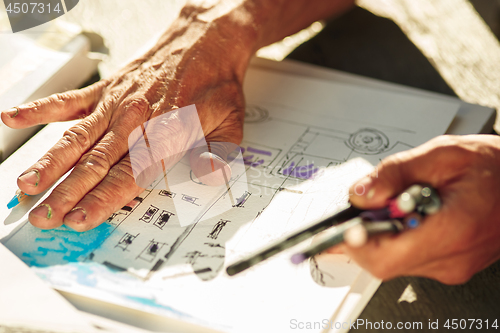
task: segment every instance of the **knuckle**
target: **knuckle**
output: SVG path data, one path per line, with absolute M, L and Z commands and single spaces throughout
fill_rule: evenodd
M 106 153 L 96 148 L 95 147 L 92 151 L 84 155 L 80 164 L 82 168 L 93 173 L 100 178 L 107 174 L 111 166 L 111 164 Z
M 99 212 L 105 213 L 103 215 L 111 215 L 115 209 L 114 210 L 110 203 L 112 202 L 114 195 L 111 190 L 104 189 L 100 186 L 99 186 L 86 195 L 86 199 L 93 204 L 92 206 L 97 208 Z
M 85 150 L 89 148 L 91 140 L 90 134 L 88 130 L 86 128 L 77 125 L 64 132 L 63 139 L 70 143 L 71 144 L 75 144 Z
M 146 115 L 150 108 L 150 105 L 148 101 L 145 97 L 141 96 L 135 96 L 125 100 L 126 109 L 127 113 L 132 113 L 132 114 L 140 117 L 144 117 L 145 113 Z
M 39 160 L 38 161 L 35 168 L 39 170 L 39 172 L 42 172 L 46 169 L 56 169 L 58 170 L 64 168 L 64 159 L 59 156 L 56 156 L 53 151 L 49 151 Z
M 135 180 L 132 169 L 131 163 L 123 161 L 113 167 L 108 174 L 109 180 L 113 185 L 117 186 L 121 186 L 133 184 L 135 185 Z
M 68 91 L 70 92 L 61 93 L 57 93 L 50 96 L 49 97 L 50 101 L 53 102 L 65 104 L 72 101 L 76 96 L 75 92 L 73 91 Z
M 70 186 L 64 182 L 63 182 L 57 186 L 52 192 L 51 196 L 54 196 L 57 200 L 58 206 L 61 207 L 72 205 L 79 200 L 79 197 L 77 193 L 78 192 L 76 188 L 74 186 Z
M 25 106 L 28 111 L 33 112 L 38 112 L 45 105 L 50 103 L 50 98 L 43 98 L 45 99 L 40 99 L 33 101 L 29 103 Z

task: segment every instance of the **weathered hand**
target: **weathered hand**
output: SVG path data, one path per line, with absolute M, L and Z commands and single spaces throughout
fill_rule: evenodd
M 442 136 L 414 149 L 394 155 L 382 161 L 378 168 L 378 178 L 375 174 L 362 180 L 356 184 L 356 192 L 363 192 L 362 196 L 352 195 L 351 200 L 354 205 L 364 208 L 375 208 L 382 207 L 386 201 L 414 183 L 427 183 L 437 188 L 443 200 L 443 206 L 439 213 L 427 217 L 419 228 L 404 232 L 398 235 L 370 240 L 365 246 L 358 248 L 343 246 L 345 252 L 363 267 L 379 278 L 390 279 L 399 276 L 421 276 L 435 279 L 447 284 L 458 284 L 466 282 L 476 273 L 500 259 L 500 137 L 491 135 L 477 135 L 473 136 Z M 363 185 L 366 191 L 360 191 Z
M 195 104 L 207 142 L 220 141 L 239 144 L 242 137 L 242 125 L 244 114 L 244 100 L 242 92 L 243 76 L 254 44 L 243 28 L 231 36 L 224 35 L 232 23 L 223 15 L 209 22 L 200 19 L 200 8 L 186 6 L 179 18 L 160 40 L 155 47 L 142 57 L 127 66 L 114 76 L 83 89 L 54 95 L 19 107 L 13 110 L 2 113 L 2 119 L 7 126 L 14 128 L 23 128 L 39 124 L 83 118 L 81 122 L 69 129 L 54 147 L 18 178 L 18 187 L 28 194 L 36 195 L 47 189 L 69 170 L 74 167 L 70 175 L 53 190 L 43 203 L 31 211 L 29 219 L 32 224 L 41 228 L 52 228 L 65 224 L 81 232 L 95 227 L 107 219 L 112 213 L 126 204 L 143 190 L 134 182 L 128 150 L 128 136 L 134 129 L 153 117 L 180 107 Z M 179 151 L 190 145 L 189 125 L 182 124 L 169 132 L 170 137 L 165 140 L 165 147 Z M 207 158 L 205 154 L 198 158 L 206 162 Z

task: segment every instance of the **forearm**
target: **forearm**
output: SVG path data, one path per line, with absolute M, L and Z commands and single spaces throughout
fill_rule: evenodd
M 354 4 L 354 0 L 224 0 L 214 0 L 212 1 L 190 1 L 181 11 L 178 18 L 159 40 L 157 44 L 145 57 L 149 58 L 155 54 L 159 54 L 159 62 L 163 57 L 163 51 L 170 53 L 181 53 L 197 43 L 209 41 L 205 44 L 206 54 L 222 58 L 228 64 L 246 64 L 247 60 L 260 48 L 296 32 L 317 20 L 329 17 L 347 10 Z

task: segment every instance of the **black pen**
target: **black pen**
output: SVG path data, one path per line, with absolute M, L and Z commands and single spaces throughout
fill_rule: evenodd
M 383 221 L 397 218 L 401 218 L 413 212 L 424 215 L 436 212 L 440 206 L 440 200 L 435 190 L 428 186 L 422 185 L 413 185 L 395 198 L 390 200 L 388 205 L 384 208 L 375 210 L 363 210 L 350 205 L 345 209 L 334 215 L 294 233 L 293 234 L 254 254 L 227 267 L 226 272 L 231 276 L 239 273 L 265 260 L 272 256 L 285 250 L 327 229 L 339 224 L 350 220 L 358 216 L 375 221 Z
M 357 208 L 351 205 L 348 206 L 348 207 L 336 214 L 318 223 L 309 226 L 283 239 L 253 255 L 242 260 L 227 267 L 226 271 L 228 275 L 232 276 L 267 259 L 272 256 L 285 250 L 333 226 L 349 220 L 359 215 L 363 210 Z

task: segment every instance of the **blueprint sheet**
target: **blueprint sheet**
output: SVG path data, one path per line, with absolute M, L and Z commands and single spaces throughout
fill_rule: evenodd
M 445 132 L 458 110 L 459 103 L 396 93 L 253 69 L 247 76 L 244 87 L 247 104 L 243 141 L 234 162 L 229 186 L 210 188 L 200 183 L 192 173 L 186 157 L 167 172 L 167 184 L 161 177 L 131 203 L 115 213 L 99 227 L 84 233 L 77 233 L 65 227 L 52 230 L 39 230 L 26 223 L 1 241 L 54 288 L 198 324 L 223 332 L 294 331 L 291 321 L 318 322 L 329 319 L 339 307 L 362 270 L 343 255 L 336 255 L 328 260 L 318 258 L 297 266 L 291 264 L 289 259 L 297 247 L 274 257 L 234 277 L 225 275 L 226 266 L 291 232 L 345 207 L 348 199 L 348 188 L 353 182 L 370 172 L 382 158 L 418 145 Z M 181 219 L 192 219 L 192 224 L 179 223 Z

